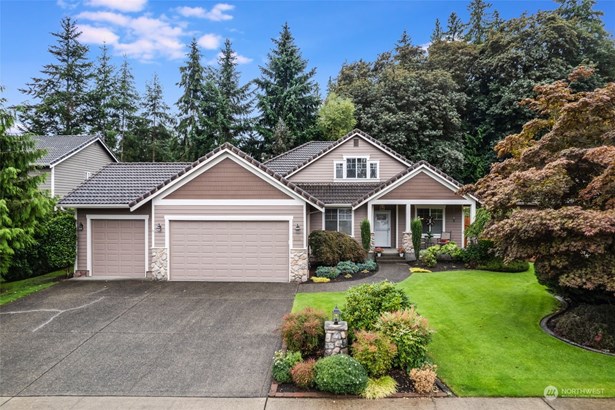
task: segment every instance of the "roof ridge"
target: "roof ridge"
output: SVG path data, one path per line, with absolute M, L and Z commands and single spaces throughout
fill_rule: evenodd
M 266 164 L 283 156 L 285 156 L 309 144 L 316 142 L 327 142 L 325 141 L 309 141 L 282 153 L 268 160 L 263 162 L 263 164 Z

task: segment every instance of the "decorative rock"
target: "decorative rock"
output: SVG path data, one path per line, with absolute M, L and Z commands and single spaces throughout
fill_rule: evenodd
M 405 256 L 407 260 L 411 258 L 414 258 L 414 249 L 412 240 L 412 236 L 411 232 L 403 232 L 402 237 L 402 245 L 405 249 L 406 250 L 406 254 Z
M 167 248 L 151 248 L 151 260 L 150 271 L 151 275 L 154 280 L 168 280 L 168 273 L 167 269 L 168 265 L 168 257 Z
M 290 259 L 291 257 L 290 266 L 290 281 L 295 282 L 306 282 L 308 279 L 309 268 L 308 267 L 308 254 L 306 249 L 291 249 Z
M 344 354 L 348 354 L 347 332 L 348 328 L 347 322 L 341 320 L 337 325 L 332 321 L 326 321 L 325 324 L 325 356 L 328 356 L 342 353 Z

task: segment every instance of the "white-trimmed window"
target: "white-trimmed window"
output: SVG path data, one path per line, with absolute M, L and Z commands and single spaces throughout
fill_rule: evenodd
M 360 156 L 358 157 L 347 157 L 342 161 L 334 161 L 334 171 L 335 179 L 351 179 L 355 180 L 358 179 L 362 180 L 369 179 L 379 179 L 379 161 L 369 161 L 369 156 Z
M 435 236 L 441 235 L 444 229 L 444 208 L 417 208 L 416 212 L 416 216 L 421 219 L 422 223 L 422 232 L 424 236 L 430 233 Z
M 325 211 L 325 230 L 332 231 L 336 231 L 352 235 L 352 210 L 343 208 L 326 208 Z

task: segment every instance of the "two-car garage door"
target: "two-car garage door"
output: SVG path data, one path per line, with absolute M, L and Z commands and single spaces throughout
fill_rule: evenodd
M 169 223 L 170 263 L 170 279 L 174 281 L 235 281 L 258 282 L 289 282 L 289 221 L 194 221 L 174 220 Z

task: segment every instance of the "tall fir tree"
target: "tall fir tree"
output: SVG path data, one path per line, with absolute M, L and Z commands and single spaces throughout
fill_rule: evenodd
M 486 16 L 486 12 L 492 5 L 482 0 L 472 0 L 468 6 L 468 10 L 470 15 L 466 36 L 466 40 L 476 44 L 480 44 L 484 42 L 488 33 L 489 25 Z
M 154 74 L 152 80 L 146 84 L 146 88 L 142 104 L 143 104 L 142 121 L 137 137 L 144 137 L 144 151 L 145 157 L 152 162 L 169 161 L 172 156 L 170 151 L 173 136 L 171 128 L 173 125 L 173 119 L 169 112 L 169 107 L 164 100 L 163 91 L 158 75 Z
M 320 99 L 317 85 L 314 79 L 315 69 L 307 69 L 308 62 L 303 59 L 287 24 L 285 24 L 278 38 L 273 40 L 274 48 L 268 55 L 268 60 L 265 66 L 260 66 L 261 76 L 254 81 L 258 89 L 256 106 L 261 113 L 257 121 L 257 130 L 263 137 L 266 150 L 270 150 L 273 142 L 273 135 L 276 126 L 281 118 L 293 137 L 293 146 L 312 140 L 317 133 L 316 120 Z
M 118 125 L 116 112 L 118 88 L 118 79 L 115 66 L 111 63 L 107 45 L 103 44 L 94 72 L 94 86 L 90 96 L 90 120 L 92 125 L 91 132 L 102 136 L 107 146 L 114 151 L 117 151 Z
M 444 37 L 444 33 L 439 19 L 437 18 L 436 17 L 434 29 L 431 35 L 430 39 L 431 43 L 436 43 L 442 41 Z
M 277 156 L 289 150 L 293 143 L 293 137 L 290 132 L 283 119 L 279 118 L 278 122 L 275 126 L 272 140 L 271 151 L 271 157 Z
M 249 125 L 247 117 L 251 109 L 251 103 L 249 100 L 249 84 L 240 85 L 240 74 L 237 69 L 237 56 L 232 48 L 232 44 L 230 40 L 226 39 L 218 61 L 219 65 L 218 73 L 218 87 L 220 95 L 219 114 L 219 143 L 229 142 L 235 144 L 237 143 L 242 133 L 247 130 Z
M 447 30 L 444 34 L 447 41 L 455 41 L 459 40 L 463 38 L 465 28 L 465 24 L 460 19 L 456 12 L 451 12 L 448 19 L 447 24 Z
M 425 51 L 419 46 L 413 45 L 410 37 L 406 31 L 404 30 L 400 39 L 396 44 L 394 58 L 401 67 L 412 70 L 420 69 L 425 61 Z
M 184 91 L 176 104 L 179 110 L 179 115 L 178 134 L 179 139 L 177 156 L 181 159 L 186 160 L 196 160 L 191 153 L 193 146 L 198 139 L 201 139 L 204 133 L 203 103 L 205 99 L 205 93 L 206 71 L 201 62 L 202 56 L 197 42 L 194 37 L 190 44 L 186 62 L 179 70 L 181 75 L 180 82 L 176 84 Z
M 89 81 L 92 76 L 92 63 L 87 59 L 88 47 L 79 41 L 81 33 L 72 18 L 66 17 L 61 20 L 61 31 L 52 34 L 57 40 L 57 44 L 50 46 L 48 50 L 56 61 L 52 63 L 45 65 L 41 71 L 42 76 L 34 78 L 21 91 L 33 98 L 34 102 L 27 102 L 18 107 L 19 119 L 26 129 L 32 133 L 50 135 L 55 134 L 66 135 L 83 133 L 88 131 L 88 117 Z
M 121 162 L 130 157 L 135 157 L 131 153 L 127 153 L 128 148 L 126 143 L 130 138 L 136 126 L 137 115 L 140 105 L 140 98 L 136 88 L 133 74 L 126 57 L 125 57 L 118 74 L 117 86 L 118 86 L 114 104 L 116 109 L 115 115 L 119 131 L 118 149 Z

